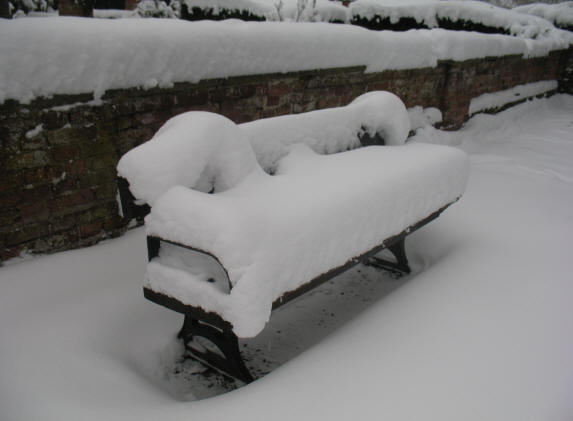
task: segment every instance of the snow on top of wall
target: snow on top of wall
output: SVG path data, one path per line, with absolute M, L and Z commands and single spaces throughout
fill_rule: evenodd
M 10 98 L 26 103 L 36 97 L 58 94 L 76 94 L 90 92 L 99 100 L 107 89 L 169 87 L 175 82 L 194 82 L 212 78 L 365 65 L 367 72 L 436 66 L 439 59 L 459 60 L 519 53 L 527 57 L 544 55 L 553 50 L 567 48 L 573 40 L 573 35 L 565 31 L 554 31 L 543 39 L 535 40 L 506 36 L 447 31 L 439 29 L 403 32 L 371 31 L 356 26 L 319 23 L 212 21 L 190 22 L 167 19 L 123 19 L 119 20 L 49 17 L 0 20 L 0 104 Z
M 547 92 L 556 90 L 558 86 L 558 82 L 554 80 L 548 80 L 515 86 L 513 88 L 493 93 L 487 93 L 472 99 L 469 108 L 469 114 L 470 116 L 476 113 L 487 110 L 497 109 L 509 104 L 528 98 L 547 93 Z
M 555 4 L 550 4 L 536 3 L 517 7 L 511 10 L 518 12 L 540 17 L 550 21 L 554 24 L 560 26 L 569 26 L 573 27 L 573 1 L 566 2 Z

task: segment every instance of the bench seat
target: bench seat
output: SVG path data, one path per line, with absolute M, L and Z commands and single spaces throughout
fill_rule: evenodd
M 254 171 L 233 188 L 214 194 L 209 194 L 181 186 L 172 187 L 155 202 L 146 220 L 148 234 L 216 256 L 217 262 L 201 254 L 191 257 L 182 248 L 166 244 L 148 265 L 144 288 L 176 299 L 181 303 L 215 313 L 230 323 L 237 337 L 253 337 L 261 331 L 270 316 L 273 302 L 312 279 L 361 255 L 458 199 L 462 194 L 467 181 L 468 163 L 466 155 L 455 148 L 423 144 L 407 144 L 396 146 L 371 146 L 330 155 L 318 155 L 303 144 L 294 145 L 289 154 L 281 159 L 273 177 L 262 171 Z

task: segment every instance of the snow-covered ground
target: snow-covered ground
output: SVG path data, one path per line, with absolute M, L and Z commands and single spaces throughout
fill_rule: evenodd
M 178 361 L 181 350 L 174 337 L 182 317 L 142 298 L 141 287 L 146 260 L 143 230 L 137 228 L 123 237 L 90 248 L 12 262 L 0 269 L 0 418 L 4 421 L 29 420 L 65 420 L 294 419 L 332 419 L 567 421 L 573 416 L 573 306 L 573 264 L 570 244 L 573 232 L 573 97 L 560 95 L 523 104 L 496 115 L 475 115 L 460 132 L 446 133 L 427 128 L 419 130 L 413 141 L 455 144 L 470 154 L 472 166 L 468 188 L 462 200 L 429 225 L 407 238 L 414 273 L 398 280 L 371 268 L 358 267 L 278 310 L 259 338 L 244 343 L 249 365 L 257 373 L 275 369 L 252 384 L 210 399 L 194 400 L 235 387 L 212 373 L 196 374 L 201 368 L 191 361 Z

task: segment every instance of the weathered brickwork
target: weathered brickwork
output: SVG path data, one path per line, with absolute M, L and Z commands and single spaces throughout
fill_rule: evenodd
M 443 111 L 445 128 L 458 128 L 467 117 L 470 99 L 485 93 L 502 90 L 521 84 L 550 79 L 560 79 L 561 88 L 571 92 L 571 69 L 571 50 L 553 53 L 545 58 L 525 59 L 515 56 L 460 62 L 442 62 L 435 68 L 365 73 L 362 67 L 208 80 L 196 84 L 180 83 L 169 89 L 128 89 L 107 92 L 100 104 L 91 103 L 91 94 L 36 99 L 30 105 L 8 101 L 0 106 L 0 262 L 25 252 L 42 253 L 90 245 L 104 238 L 120 235 L 127 228 L 118 213 L 116 198 L 115 169 L 119 157 L 132 148 L 149 139 L 168 118 L 185 111 L 204 110 L 222 113 L 238 123 L 261 118 L 345 105 L 362 93 L 373 90 L 388 90 L 400 96 L 409 107 L 417 105 L 437 107 Z

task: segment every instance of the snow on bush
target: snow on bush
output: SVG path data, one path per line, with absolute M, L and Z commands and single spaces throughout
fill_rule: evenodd
M 180 5 L 179 1 L 170 1 L 166 2 L 162 0 L 142 0 L 137 4 L 136 11 L 137 15 L 143 17 L 147 18 L 151 17 L 158 18 L 178 18 L 180 15 Z
M 348 21 L 348 9 L 338 2 L 327 0 L 280 0 L 277 7 L 279 20 L 300 22 L 307 21 L 311 22 L 315 21 L 345 23 Z
M 278 20 L 277 8 L 272 3 L 259 0 L 219 0 L 215 1 L 209 0 L 181 0 L 182 12 L 182 17 L 189 20 L 193 20 L 210 19 L 219 20 L 231 18 L 236 18 L 244 20 L 253 20 L 257 21 L 268 20 Z
M 351 23 L 374 29 L 383 29 L 402 30 L 441 27 L 447 29 L 469 30 L 490 33 L 502 33 L 527 38 L 535 38 L 542 37 L 552 30 L 552 26 L 538 19 L 521 16 L 513 11 L 479 1 L 401 1 L 358 0 L 351 3 L 349 7 L 345 7 L 340 3 L 327 0 L 243 0 L 236 2 L 229 0 L 183 0 L 188 9 L 195 8 L 203 13 L 202 17 L 216 16 L 224 11 L 223 17 L 239 17 L 238 12 L 243 11 L 259 19 L 290 21 L 313 21 Z M 524 6 L 524 10 L 553 10 L 544 12 L 544 16 L 567 15 L 569 8 L 567 4 L 535 8 Z M 510 7 L 513 3 L 503 2 L 499 6 Z M 529 14 L 540 16 L 541 12 Z
M 447 29 L 469 30 L 490 33 L 502 33 L 527 38 L 535 38 L 542 37 L 552 30 L 552 26 L 538 19 L 521 16 L 513 11 L 496 6 L 510 7 L 514 5 L 510 0 L 497 2 L 497 6 L 479 1 L 398 1 L 358 0 L 345 7 L 339 2 L 325 0 L 183 0 L 183 4 L 190 10 L 195 8 L 194 19 L 220 19 L 232 17 L 241 18 L 240 12 L 249 20 L 266 20 L 352 23 L 372 29 L 383 29 L 402 30 L 441 27 Z M 516 10 L 543 17 L 562 15 L 561 20 L 566 22 L 570 8 L 566 3 L 562 5 L 542 5 L 538 8 L 525 6 Z M 537 11 L 531 13 L 525 10 Z
M 401 20 L 408 19 L 415 21 L 418 27 L 433 28 L 441 27 L 455 29 L 457 25 L 461 29 L 467 28 L 481 31 L 504 33 L 527 39 L 542 39 L 551 35 L 556 29 L 545 20 L 532 16 L 525 15 L 477 1 L 446 1 L 423 3 L 417 5 L 389 6 L 384 5 L 375 0 L 358 0 L 350 6 L 351 19 L 356 22 L 363 18 L 368 21 L 389 19 L 390 24 L 399 24 Z
M 542 40 L 526 40 L 515 37 L 436 30 L 409 31 L 405 33 L 369 31 L 355 26 L 320 23 L 256 22 L 225 21 L 221 22 L 189 22 L 178 20 L 144 19 L 88 19 L 51 17 L 40 19 L 26 18 L 0 21 L 0 103 L 10 99 L 26 102 L 41 96 L 93 92 L 96 99 L 100 99 L 106 90 L 136 87 L 170 87 L 175 82 L 195 82 L 211 78 L 332 68 L 365 65 L 368 72 L 437 66 L 437 60 L 452 59 L 456 60 L 513 54 L 519 54 L 528 57 L 544 55 L 553 50 L 567 48 L 573 40 L 571 33 L 555 30 Z
M 573 30 L 573 0 L 556 4 L 548 4 L 538 3 L 521 6 L 514 8 L 513 11 L 543 18 L 551 22 L 556 26 L 565 29 Z
M 248 20 L 289 21 L 300 22 L 334 22 L 345 23 L 348 19 L 347 8 L 340 3 L 328 0 L 237 0 L 182 0 L 182 4 L 186 7 L 190 14 L 189 19 L 193 20 L 204 19 L 214 19 L 237 18 Z
M 10 11 L 15 17 L 19 17 L 23 15 L 28 14 L 32 12 L 47 12 L 52 13 L 57 7 L 57 2 L 54 0 L 10 0 L 9 4 L 10 6 Z

